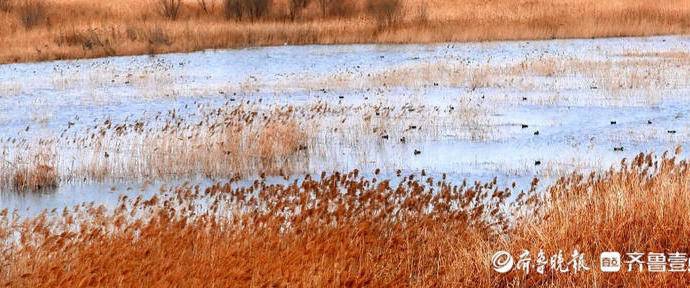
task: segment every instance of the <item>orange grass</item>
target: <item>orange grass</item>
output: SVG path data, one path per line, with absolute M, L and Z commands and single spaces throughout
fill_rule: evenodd
M 524 274 L 516 271 L 500 275 L 491 269 L 490 257 L 498 249 L 517 252 L 523 249 L 552 251 L 577 249 L 587 254 L 590 267 L 595 267 L 600 251 L 688 252 L 690 193 L 690 167 L 686 161 L 679 161 L 664 154 L 661 158 L 641 154 L 618 170 L 587 176 L 574 174 L 553 184 L 542 194 L 532 189 L 509 204 L 510 191 L 497 189 L 494 183 L 455 186 L 442 180 L 404 176 L 395 179 L 399 184 L 359 176 L 357 171 L 344 174 L 322 175 L 322 180 L 307 179 L 290 185 L 269 185 L 260 180 L 245 188 L 234 187 L 233 183 L 219 184 L 202 191 L 195 187 L 181 187 L 149 199 L 124 199 L 114 213 L 89 204 L 59 213 L 45 213 L 33 219 L 19 220 L 5 209 L 0 216 L 0 237 L 3 241 L 0 279 L 8 286 L 302 286 L 449 286 L 472 287 L 539 286 L 554 287 L 577 286 L 650 286 L 675 287 L 688 285 L 688 273 L 603 274 L 596 269 L 580 274 Z M 198 201 L 206 201 L 208 209 L 193 208 Z
M 13 185 L 15 190 L 20 192 L 27 191 L 33 191 L 33 192 L 49 190 L 57 188 L 59 182 L 56 169 L 50 165 L 40 164 L 31 169 L 23 169 L 16 172 L 13 178 Z
M 541 39 L 583 37 L 637 36 L 687 33 L 690 27 L 690 4 L 684 0 L 637 1 L 633 0 L 600 1 L 596 0 L 488 0 L 453 1 L 449 0 L 412 0 L 402 1 L 400 12 L 396 12 L 395 21 L 389 24 L 389 16 L 380 19 L 366 7 L 379 7 L 362 0 L 351 0 L 338 13 L 323 15 L 317 1 L 313 1 L 296 17 L 291 14 L 286 0 L 274 0 L 268 14 L 255 21 L 238 21 L 226 19 L 221 1 L 205 0 L 203 6 L 192 0 L 183 1 L 178 15 L 172 20 L 162 15 L 160 1 L 128 0 L 114 2 L 79 0 L 1 0 L 9 4 L 6 9 L 0 9 L 0 63 L 155 53 L 192 51 L 213 48 L 230 48 L 262 45 L 360 43 L 425 43 L 455 41 L 478 41 L 507 39 Z M 25 3 L 45 3 L 28 10 Z M 29 26 L 25 23 L 27 14 L 32 19 Z

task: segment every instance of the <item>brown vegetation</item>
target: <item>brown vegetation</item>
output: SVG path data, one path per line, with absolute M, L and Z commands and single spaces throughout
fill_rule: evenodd
M 401 0 L 368 0 L 366 7 L 368 13 L 376 20 L 378 24 L 381 29 L 392 26 L 396 24 L 400 21 L 402 5 Z
M 22 24 L 25 29 L 30 29 L 41 24 L 46 21 L 46 8 L 43 1 L 35 0 L 22 0 L 17 8 L 17 12 L 20 20 Z
M 79 129 L 69 127 L 59 136 L 49 136 L 33 141 L 0 140 L 0 144 L 7 152 L 0 154 L 0 188 L 14 185 L 13 176 L 23 168 L 8 163 L 20 163 L 34 166 L 45 162 L 34 155 L 53 155 L 61 181 L 100 181 L 117 179 L 162 180 L 199 177 L 226 178 L 235 176 L 250 177 L 264 173 L 269 176 L 282 176 L 318 172 L 312 170 L 315 163 L 321 163 L 330 170 L 338 168 L 331 166 L 343 158 L 341 149 L 356 146 L 362 147 L 348 156 L 360 167 L 370 165 L 370 152 L 385 143 L 394 144 L 394 140 L 384 140 L 382 136 L 392 139 L 406 138 L 409 144 L 423 140 L 436 139 L 449 132 L 459 139 L 481 141 L 494 135 L 487 108 L 462 101 L 457 106 L 435 107 L 420 105 L 391 106 L 380 104 L 339 105 L 320 102 L 296 106 L 289 105 L 223 104 L 219 107 L 199 106 L 184 112 L 173 110 L 158 114 L 153 118 L 135 118 L 122 122 L 103 120 L 98 124 Z M 379 167 L 385 169 L 392 168 L 395 158 Z M 409 129 L 425 123 L 424 129 Z
M 629 105 L 634 102 L 652 105 L 684 95 L 673 91 L 683 87 L 690 74 L 690 57 L 687 51 L 671 50 L 653 53 L 633 50 L 625 52 L 610 52 L 617 58 L 583 60 L 546 56 L 503 64 L 464 63 L 452 60 L 433 62 L 423 61 L 365 74 L 341 72 L 313 77 L 292 76 L 277 81 L 239 80 L 231 85 L 211 86 L 183 93 L 187 96 L 223 94 L 227 102 L 194 105 L 165 113 L 132 115 L 128 120 L 88 119 L 99 125 L 82 125 L 86 120 L 77 121 L 77 127 L 62 122 L 64 131 L 44 134 L 27 142 L 12 138 L 0 139 L 0 147 L 7 152 L 0 154 L 0 186 L 10 189 L 19 168 L 6 163 L 44 164 L 31 158 L 47 149 L 56 157 L 55 167 L 62 181 L 99 181 L 116 179 L 167 180 L 174 178 L 254 176 L 264 172 L 271 176 L 320 172 L 309 169 L 341 170 L 355 168 L 371 170 L 371 153 L 401 147 L 399 139 L 405 138 L 407 144 L 414 146 L 421 142 L 450 138 L 478 142 L 506 139 L 510 134 L 499 125 L 501 121 L 495 114 L 516 102 L 541 105 L 571 105 L 579 103 L 601 106 Z M 414 90 L 434 85 L 461 88 L 467 91 L 445 105 L 430 105 L 422 94 L 406 95 L 406 104 L 385 99 L 398 99 L 402 95 L 394 93 L 366 103 L 348 104 L 322 100 L 311 103 L 275 104 L 251 97 L 256 90 L 285 92 L 294 89 L 309 91 L 318 87 L 328 87 L 328 91 L 358 89 L 373 91 L 367 97 L 377 98 L 377 87 L 405 87 Z M 122 79 L 140 91 L 133 96 L 168 100 L 183 91 L 182 82 L 175 82 L 173 70 L 134 71 Z M 108 85 L 116 76 L 105 69 L 86 77 L 80 74 L 66 74 L 54 79 L 53 89 L 64 90 L 70 87 Z M 601 136 L 613 142 L 632 141 L 640 143 L 654 139 L 666 141 L 666 130 L 660 133 L 653 129 L 626 129 Z M 65 36 L 63 41 L 108 47 L 107 43 L 94 38 L 97 32 Z M 542 96 L 531 96 L 527 100 L 489 91 L 497 88 L 524 91 L 548 91 Z M 567 173 L 573 170 L 572 162 L 541 165 L 541 175 Z M 376 162 L 381 169 L 396 169 L 405 165 L 399 157 L 387 157 Z M 589 97 L 559 96 L 564 89 L 584 89 Z M 487 165 L 506 173 L 505 162 L 495 162 Z M 582 79 L 568 87 L 555 84 L 571 78 Z M 339 153 L 349 147 L 356 147 L 344 160 Z M 679 136 L 688 135 L 686 127 L 676 127 Z M 101 94 L 93 94 L 86 101 L 100 101 Z M 35 123 L 47 121 L 37 112 Z M 603 168 L 597 163 L 575 165 Z M 4 88 L 12 94 L 15 86 Z M 50 140 L 41 146 L 41 139 Z M 408 129 L 412 126 L 424 129 Z
M 0 260 L 2 284 L 12 286 L 224 286 L 228 285 L 249 286 L 443 286 L 466 287 L 547 286 L 684 286 L 690 279 L 687 273 L 655 273 L 623 272 L 604 275 L 597 268 L 598 254 L 603 251 L 688 252 L 685 239 L 690 235 L 688 209 L 690 205 L 690 165 L 685 161 L 642 154 L 618 169 L 599 175 L 573 175 L 560 179 L 542 194 L 533 189 L 509 203 L 510 191 L 498 189 L 494 183 L 455 186 L 445 180 L 404 176 L 389 180 L 360 177 L 358 170 L 345 174 L 322 175 L 321 180 L 310 178 L 287 185 L 270 185 L 260 180 L 247 187 L 235 186 L 234 182 L 220 183 L 202 191 L 196 187 L 181 187 L 146 200 L 123 198 L 118 208 L 113 211 L 87 204 L 59 213 L 45 213 L 33 219 L 22 220 L 5 210 L 0 213 Z M 515 255 L 523 249 L 552 251 L 576 249 L 583 252 L 592 270 L 575 274 L 546 271 L 544 275 L 533 272 L 526 275 L 520 270 L 501 275 L 492 270 L 490 260 L 495 250 L 509 250 Z M 208 204 L 207 209 L 195 205 L 200 201 Z
M 15 172 L 13 179 L 13 185 L 15 190 L 20 192 L 29 191 L 35 192 L 55 189 L 59 183 L 56 169 L 50 165 L 40 164 L 35 167 L 30 169 L 26 168 Z
M 12 7 L 10 1 L 11 0 L 0 0 L 0 11 L 5 12 L 9 12 Z
M 182 0 L 159 0 L 160 6 L 160 12 L 162 16 L 171 20 L 176 20 L 179 14 L 182 2 Z
M 690 6 L 685 0 L 665 0 L 650 2 L 627 0 L 612 1 L 536 0 L 509 1 L 505 0 L 480 1 L 418 0 L 318 0 L 314 1 L 278 0 L 161 0 L 152 1 L 128 0 L 118 2 L 75 0 L 0 0 L 0 63 L 152 53 L 252 46 L 257 45 L 359 43 L 422 43 L 446 41 L 476 41 L 504 39 L 537 39 L 579 37 L 596 37 L 687 33 L 690 26 Z M 96 45 L 70 45 L 62 40 L 67 33 L 78 35 L 94 33 L 91 37 L 110 44 L 107 50 Z M 157 30 L 155 35 L 164 41 L 151 41 L 145 37 L 131 36 L 150 33 Z
M 5 149 L 0 155 L 0 191 L 5 190 L 12 190 L 15 192 L 50 192 L 60 185 L 59 172 L 57 168 L 56 153 L 52 141 L 41 141 L 36 145 L 29 145 L 27 141 L 22 141 L 15 146 L 19 149 L 10 153 Z

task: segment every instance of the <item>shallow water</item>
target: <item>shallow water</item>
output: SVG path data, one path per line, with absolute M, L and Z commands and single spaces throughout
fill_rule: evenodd
M 483 139 L 468 139 L 441 129 L 438 137 L 419 138 L 403 143 L 393 140 L 369 139 L 358 146 L 326 141 L 318 143 L 322 152 L 309 156 L 307 172 L 383 169 L 389 175 L 399 168 L 406 173 L 419 173 L 422 169 L 431 175 L 448 174 L 451 180 L 460 183 L 462 179 L 487 181 L 496 176 L 504 187 L 514 182 L 525 188 L 533 177 L 549 179 L 575 172 L 601 171 L 641 152 L 673 151 L 677 145 L 686 146 L 690 133 L 690 82 L 647 89 L 632 89 L 622 96 L 603 89 L 594 89 L 591 79 L 582 76 L 534 77 L 527 79 L 530 88 L 494 85 L 472 89 L 463 84 L 451 85 L 446 82 L 436 85 L 420 71 L 419 81 L 407 81 L 405 85 L 372 87 L 364 79 L 369 75 L 429 63 L 444 63 L 448 65 L 497 67 L 550 57 L 583 61 L 625 61 L 636 57 L 622 55 L 631 51 L 639 53 L 689 51 L 690 37 L 637 38 L 419 45 L 379 45 L 287 46 L 152 56 L 117 57 L 100 59 L 0 65 L 0 138 L 34 139 L 62 133 L 70 122 L 76 132 L 107 119 L 117 122 L 135 118 L 154 119 L 155 115 L 174 109 L 180 114 L 193 113 L 200 103 L 210 108 L 250 101 L 265 106 L 290 104 L 298 106 L 323 101 L 337 105 L 361 105 L 367 103 L 383 103 L 398 107 L 407 103 L 444 107 L 466 101 L 490 108 L 484 120 L 491 133 Z M 17 209 L 33 215 L 41 210 L 77 205 L 82 202 L 115 203 L 120 195 L 151 195 L 164 186 L 178 185 L 187 181 L 178 179 L 144 185 L 144 181 L 66 182 L 54 193 L 20 195 L 7 190 L 0 193 L 0 208 Z M 328 86 L 328 75 L 343 75 L 349 80 Z M 676 77 L 688 76 L 689 66 L 679 61 Z M 79 151 L 64 152 L 66 161 L 79 161 Z M 410 124 L 425 126 L 425 119 L 410 119 Z M 210 183 L 210 179 L 194 178 L 191 183 Z M 517 76 L 504 75 L 506 82 Z M 613 147 L 624 147 L 624 151 L 614 151 Z M 646 60 L 655 61 L 656 57 L 644 56 Z M 322 86 L 313 86 L 309 83 L 327 83 Z M 671 83 L 679 79 L 659 79 Z

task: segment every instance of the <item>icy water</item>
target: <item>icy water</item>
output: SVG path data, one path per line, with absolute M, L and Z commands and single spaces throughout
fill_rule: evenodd
M 288 46 L 176 54 L 0 65 L 0 139 L 33 139 L 60 134 L 67 126 L 86 127 L 109 119 L 115 122 L 142 116 L 152 121 L 157 113 L 175 110 L 182 114 L 201 103 L 210 108 L 249 101 L 263 105 L 307 105 L 318 101 L 349 106 L 380 103 L 399 107 L 408 103 L 433 107 L 457 107 L 459 103 L 479 103 L 483 110 L 478 123 L 491 132 L 476 139 L 458 136 L 441 129 L 437 137 L 419 138 L 403 143 L 392 141 L 366 145 L 346 145 L 324 142 L 318 150 L 327 152 L 309 158 L 308 170 L 315 174 L 325 171 L 347 171 L 357 168 L 367 172 L 382 166 L 390 176 L 398 169 L 408 173 L 446 174 L 455 181 L 484 181 L 497 177 L 501 186 L 516 182 L 523 187 L 534 177 L 547 180 L 576 171 L 601 171 L 641 152 L 662 153 L 686 145 L 690 134 L 690 69 L 687 58 L 676 58 L 678 52 L 690 51 L 690 38 L 684 37 L 637 38 L 419 45 Z M 72 206 L 83 202 L 114 203 L 120 195 L 150 195 L 164 186 L 169 187 L 186 182 L 205 184 L 210 180 L 199 178 L 170 181 L 137 181 L 74 182 L 64 183 L 53 193 L 20 195 L 9 191 L 0 192 L 0 207 L 36 213 L 41 210 Z M 594 63 L 592 71 L 610 70 L 602 76 L 591 75 L 589 68 L 582 68 L 580 73 L 544 73 L 536 75 L 493 73 L 480 85 L 469 83 L 481 76 L 472 69 L 499 69 L 527 62 L 538 63 L 543 59 L 557 59 L 571 63 Z M 469 69 L 474 78 L 457 81 L 437 71 L 435 67 Z M 398 79 L 371 80 L 372 76 L 408 69 L 417 73 L 403 75 Z M 428 126 L 423 119 L 405 119 L 405 125 Z M 606 67 L 630 67 L 632 73 Z M 72 151 L 71 161 L 79 161 L 78 151 Z

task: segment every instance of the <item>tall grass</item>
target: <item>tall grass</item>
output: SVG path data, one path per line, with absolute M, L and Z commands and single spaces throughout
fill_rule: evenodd
M 24 28 L 29 29 L 33 28 L 45 22 L 46 18 L 46 7 L 43 1 L 35 0 L 22 0 L 19 5 L 17 9 L 17 13 L 21 22 Z
M 310 4 L 310 0 L 289 0 L 288 4 L 290 19 L 294 21 L 297 17 L 301 15 L 302 11 Z
M 625 286 L 634 285 L 675 287 L 687 283 L 688 273 L 616 273 L 604 275 L 596 269 L 598 254 L 603 251 L 668 251 L 689 252 L 684 240 L 690 235 L 688 210 L 690 206 L 689 165 L 665 154 L 661 157 L 641 154 L 620 169 L 597 175 L 572 175 L 561 179 L 540 194 L 534 187 L 527 192 L 511 196 L 511 191 L 499 189 L 494 182 L 456 185 L 445 180 L 404 176 L 388 180 L 361 177 L 357 171 L 321 175 L 320 180 L 308 176 L 302 181 L 286 185 L 270 185 L 259 179 L 250 186 L 237 186 L 234 182 L 220 183 L 204 190 L 183 186 L 147 199 L 122 199 L 116 210 L 110 211 L 91 205 L 21 220 L 5 209 L 0 214 L 1 263 L 3 284 L 11 286 L 39 286 L 72 285 L 105 286 L 121 285 L 242 286 L 357 286 L 361 285 L 495 287 L 518 286 Z M 585 273 L 533 273 L 525 275 L 520 270 L 501 275 L 492 270 L 490 260 L 496 249 L 517 252 L 522 249 L 566 250 L 577 249 L 588 255 L 592 270 Z M 209 203 L 201 206 L 192 203 Z
M 449 133 L 457 139 L 480 141 L 488 139 L 495 134 L 489 109 L 483 106 L 462 101 L 458 106 L 434 109 L 420 104 L 407 104 L 403 106 L 391 106 L 380 104 L 344 105 L 319 102 L 306 105 L 224 105 L 183 112 L 171 111 L 157 115 L 155 119 L 137 118 L 121 122 L 106 120 L 97 125 L 70 129 L 74 136 L 48 137 L 39 140 L 16 143 L 0 141 L 7 152 L 0 155 L 0 163 L 21 163 L 31 168 L 44 163 L 34 155 L 53 155 L 52 166 L 58 168 L 58 177 L 64 181 L 105 181 L 114 179 L 163 180 L 200 177 L 225 178 L 237 176 L 250 177 L 263 173 L 269 176 L 282 176 L 314 172 L 314 166 L 337 168 L 337 160 L 344 160 L 340 150 L 355 146 L 359 147 L 345 162 L 353 161 L 357 168 L 371 164 L 371 151 L 380 151 L 382 145 L 397 145 L 398 139 L 405 138 L 407 144 L 443 137 Z M 21 167 L 8 164 L 0 170 L 0 187 L 13 187 L 12 177 Z M 391 159 L 378 168 L 393 168 L 400 159 Z M 203 120 L 188 120 L 199 115 Z M 424 129 L 410 128 L 423 125 Z
M 36 167 L 24 168 L 16 172 L 12 181 L 15 190 L 21 192 L 30 191 L 32 192 L 49 191 L 56 188 L 59 184 L 57 173 L 56 169 L 52 166 L 45 164 L 38 164 Z
M 367 0 L 367 12 L 376 20 L 378 24 L 381 29 L 392 26 L 399 22 L 401 20 L 402 0 Z
M 181 9 L 182 0 L 159 0 L 159 7 L 161 15 L 166 18 L 173 20 L 177 19 Z M 206 6 L 202 6 L 203 9 Z
M 1 139 L 0 146 L 6 153 L 0 154 L 0 187 L 12 190 L 14 174 L 21 168 L 7 163 L 22 163 L 28 168 L 43 164 L 32 158 L 45 150 L 53 151 L 58 161 L 52 162 L 62 181 L 99 181 L 117 179 L 164 180 L 175 178 L 251 176 L 265 172 L 271 176 L 314 172 L 315 167 L 324 167 L 328 170 L 353 168 L 370 169 L 372 152 L 393 151 L 404 153 L 400 139 L 405 138 L 410 147 L 429 141 L 449 139 L 479 143 L 503 139 L 508 133 L 497 125 L 501 120 L 495 116 L 506 105 L 513 105 L 517 102 L 544 105 L 595 105 L 606 106 L 629 105 L 634 102 L 643 105 L 655 105 L 662 99 L 671 100 L 681 96 L 670 92 L 683 86 L 690 73 L 690 53 L 672 50 L 659 53 L 625 52 L 626 59 L 581 60 L 546 57 L 519 60 L 509 65 L 500 65 L 446 61 L 411 64 L 370 74 L 363 78 L 358 74 L 345 72 L 313 77 L 290 76 L 279 82 L 239 81 L 233 87 L 223 86 L 194 91 L 195 95 L 208 95 L 222 90 L 224 94 L 251 95 L 257 89 L 277 91 L 323 87 L 340 90 L 359 89 L 363 90 L 381 87 L 404 87 L 413 90 L 436 84 L 445 87 L 455 87 L 466 91 L 454 101 L 438 106 L 430 106 L 422 95 L 413 94 L 406 104 L 382 99 L 361 104 L 342 104 L 326 101 L 295 105 L 265 104 L 237 104 L 233 101 L 168 112 L 153 118 L 140 114 L 121 122 L 90 119 L 101 124 L 72 127 L 62 134 L 46 134 L 41 136 L 57 143 L 52 146 L 41 145 L 38 138 L 27 143 Z M 146 97 L 169 99 L 185 83 L 172 80 L 162 71 L 141 71 L 125 78 Z M 665 130 L 646 128 L 631 134 L 623 130 L 605 135 L 610 142 L 659 140 L 668 141 Z M 67 74 L 54 80 L 54 89 L 64 89 L 68 86 L 85 85 L 108 85 L 114 76 L 105 72 L 86 79 Z M 513 89 L 517 91 L 534 91 L 536 85 L 546 88 L 554 94 L 524 98 L 487 94 L 485 89 Z M 558 96 L 562 86 L 552 85 L 564 78 L 580 79 L 573 86 L 593 94 L 585 99 Z M 375 160 L 383 170 L 406 166 L 401 156 Z M 571 163 L 556 161 L 553 166 L 544 164 L 540 170 L 544 175 L 572 169 Z M 497 160 L 488 165 L 506 174 L 506 161 Z M 132 35 L 144 39 L 152 37 L 147 31 L 138 31 Z M 344 148 L 352 153 L 344 160 L 339 153 Z M 70 40 L 70 32 L 64 38 L 81 46 L 79 38 Z M 680 135 L 684 135 L 684 127 L 675 127 Z M 260 140 L 268 145 L 262 147 L 255 144 Z M 586 166 L 601 168 L 596 162 Z M 291 139 L 295 141 L 279 141 L 275 139 Z M 413 126 L 424 129 L 408 129 Z
M 54 143 L 47 141 L 42 141 L 36 145 L 19 144 L 17 147 L 22 147 L 8 156 L 6 149 L 0 156 L 0 186 L 2 191 L 11 190 L 22 193 L 29 192 L 50 192 L 59 186 L 60 179 L 58 174 L 56 154 Z
M 269 0 L 223 0 L 224 8 L 224 12 L 225 18 L 234 20 L 239 21 L 246 20 L 255 21 L 267 16 L 270 12 L 272 2 Z
M 0 18 L 0 63 L 105 56 L 110 52 L 97 49 L 86 50 L 76 46 L 65 46 L 55 40 L 66 30 L 81 31 L 99 31 L 101 38 L 109 37 L 116 55 L 191 51 L 209 48 L 228 48 L 258 45 L 332 43 L 415 43 L 509 39 L 538 39 L 584 37 L 597 37 L 686 33 L 690 26 L 690 6 L 684 0 L 665 0 L 642 3 L 634 0 L 608 1 L 541 0 L 533 1 L 459 1 L 437 0 L 432 1 L 410 0 L 330 0 L 301 1 L 283 0 L 224 0 L 217 2 L 221 9 L 211 9 L 215 4 L 211 1 L 181 0 L 149 1 L 127 0 L 117 2 L 76 0 L 22 0 Z M 171 44 L 154 46 L 131 39 L 126 32 L 132 30 L 150 30 L 159 26 L 169 38 Z M 22 9 L 22 2 L 31 3 L 31 9 Z
M 11 0 L 0 0 L 0 11 L 5 12 L 10 12 L 13 7 L 12 2 Z

